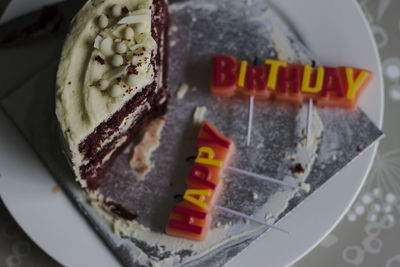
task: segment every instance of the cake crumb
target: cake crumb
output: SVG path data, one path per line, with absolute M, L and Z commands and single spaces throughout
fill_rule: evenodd
M 249 224 L 250 221 L 248 220 L 250 219 L 244 218 L 243 217 L 243 221 L 245 224 Z
M 200 125 L 203 120 L 204 120 L 205 114 L 207 110 L 208 109 L 204 106 L 197 106 L 193 115 L 193 124 L 196 126 Z
M 178 31 L 178 27 L 176 25 L 172 25 L 170 28 L 170 32 L 174 32 L 173 33 Z
M 337 158 L 336 154 L 333 154 L 332 159 L 334 162 L 335 160 L 336 162 Z
M 182 83 L 177 91 L 176 95 L 177 99 L 183 99 L 187 92 L 189 88 L 188 84 L 184 83 Z
M 303 137 L 306 137 L 307 133 L 307 132 L 306 128 L 303 128 L 301 132 Z
M 300 142 L 301 146 L 304 147 L 306 146 L 306 141 L 307 139 L 306 138 L 302 138 Z
M 283 157 L 286 159 L 288 159 L 294 161 L 297 159 L 296 155 L 292 154 L 284 153 Z
M 130 167 L 135 171 L 137 179 L 140 181 L 144 179 L 146 174 L 152 169 L 153 165 L 150 158 L 152 154 L 158 147 L 160 143 L 160 139 L 162 130 L 165 123 L 165 117 L 155 119 L 146 127 L 145 132 L 142 139 L 138 145 L 134 149 L 134 151 L 130 161 Z
M 264 144 L 262 143 L 258 143 L 256 147 L 256 149 L 260 149 L 264 147 Z
M 360 145 L 358 145 L 357 148 L 357 152 L 361 152 L 365 149 Z
M 252 196 L 253 200 L 257 200 L 258 198 L 258 194 L 256 192 L 252 192 Z
M 300 186 L 306 193 L 310 192 L 311 186 L 310 188 L 310 184 L 302 182 L 300 182 L 299 184 L 299 188 Z
M 272 213 L 269 212 L 265 213 L 264 219 L 266 223 L 267 222 L 271 219 L 271 214 Z
M 52 193 L 54 194 L 58 194 L 61 190 L 60 186 L 57 185 L 52 188 Z

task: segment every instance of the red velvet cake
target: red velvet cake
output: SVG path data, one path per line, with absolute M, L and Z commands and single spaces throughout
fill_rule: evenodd
M 103 1 L 89 0 L 73 19 L 70 32 L 65 41 L 59 65 L 57 76 L 56 111 L 64 148 L 76 176 L 81 185 L 89 190 L 97 190 L 98 180 L 113 160 L 139 132 L 153 119 L 161 116 L 166 113 L 169 92 L 167 84 L 168 44 L 168 29 L 169 15 L 166 0 L 109 0 Z

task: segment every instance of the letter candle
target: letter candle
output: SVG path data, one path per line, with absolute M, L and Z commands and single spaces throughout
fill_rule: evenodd
M 314 66 L 295 64 L 269 59 L 265 60 L 265 67 L 248 65 L 247 61 L 237 61 L 234 57 L 226 55 L 213 55 L 212 70 L 211 89 L 212 95 L 223 97 L 231 97 L 238 93 L 248 96 L 250 96 L 248 126 L 247 137 L 247 146 L 250 145 L 251 132 L 253 115 L 254 98 L 263 99 L 274 97 L 278 100 L 301 104 L 304 100 L 308 99 L 308 106 L 306 147 L 308 147 L 310 130 L 312 121 L 312 114 L 313 100 L 318 106 L 325 107 L 338 107 L 350 109 L 355 109 L 360 95 L 372 78 L 373 75 L 371 71 L 349 67 L 339 67 L 335 68 L 319 66 L 314 69 Z
M 257 99 L 268 99 L 273 97 L 278 100 L 300 104 L 305 100 L 309 99 L 313 99 L 319 107 L 338 107 L 350 109 L 355 109 L 360 95 L 369 83 L 373 75 L 372 71 L 350 67 L 336 67 L 336 68 L 320 66 L 314 68 L 308 65 L 292 64 L 276 60 L 268 59 L 265 62 L 265 66 L 252 66 L 247 64 L 247 61 L 237 61 L 234 57 L 226 55 L 214 55 L 212 62 L 212 68 L 211 91 L 213 95 L 223 97 L 231 97 L 239 93 L 248 96 L 253 96 Z
M 208 121 L 203 121 L 201 125 L 197 141 L 198 154 L 186 180 L 187 189 L 184 194 L 183 201 L 175 205 L 170 215 L 166 229 L 166 233 L 175 236 L 200 241 L 204 240 L 211 222 L 211 217 L 210 213 L 215 209 L 219 209 L 226 212 L 249 219 L 255 222 L 266 225 L 272 228 L 287 232 L 284 230 L 251 217 L 247 215 L 215 204 L 216 199 L 221 188 L 221 177 L 223 169 L 227 166 L 234 149 L 234 144 L 232 140 L 224 136 Z

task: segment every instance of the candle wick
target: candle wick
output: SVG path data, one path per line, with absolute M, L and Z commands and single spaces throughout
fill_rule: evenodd
M 233 172 L 251 177 L 277 184 L 289 187 L 295 189 L 301 190 L 302 189 L 300 186 L 291 184 L 291 183 L 283 181 L 263 175 L 258 174 L 244 170 L 239 169 L 234 167 L 228 166 L 227 165 L 226 169 L 232 172 Z
M 254 96 L 250 96 L 249 103 L 249 111 L 248 124 L 247 141 L 246 145 L 248 146 L 250 145 L 251 137 L 252 123 L 253 119 L 254 101 Z
M 251 216 L 249 216 L 245 214 L 228 208 L 217 205 L 214 205 L 214 207 L 221 210 L 222 211 L 233 214 L 237 216 L 245 218 L 252 221 L 269 227 L 270 228 L 281 231 L 285 233 L 290 234 L 290 232 L 286 230 L 276 226 L 275 225 L 266 223 Z
M 306 139 L 306 150 L 308 147 L 310 136 L 311 127 L 312 119 L 312 115 L 313 101 L 311 97 L 309 100 L 308 107 L 307 122 Z

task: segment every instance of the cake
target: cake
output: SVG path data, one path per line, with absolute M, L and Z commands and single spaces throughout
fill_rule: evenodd
M 73 19 L 70 31 L 65 40 L 58 68 L 56 83 L 56 113 L 59 124 L 59 130 L 65 153 L 77 179 L 84 188 L 94 192 L 97 188 L 99 179 L 115 158 L 140 132 L 153 119 L 160 117 L 166 113 L 169 93 L 167 83 L 168 30 L 169 18 L 166 0 L 89 0 Z

